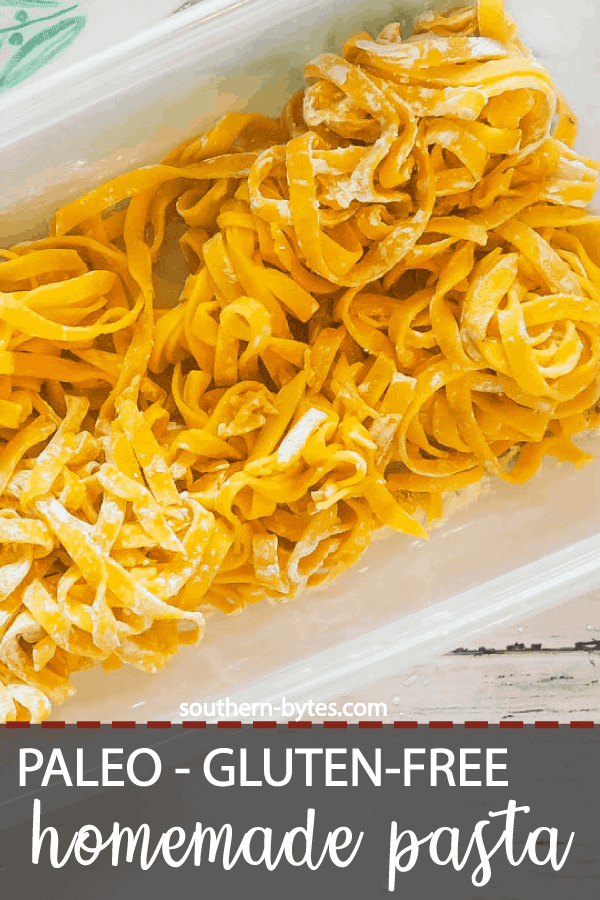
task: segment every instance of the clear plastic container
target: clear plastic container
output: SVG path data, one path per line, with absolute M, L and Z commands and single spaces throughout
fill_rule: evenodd
M 342 694 L 360 699 L 363 686 L 468 642 L 477 632 L 514 617 L 522 619 L 600 586 L 600 515 L 597 504 L 600 473 L 600 435 L 580 438 L 598 460 L 581 470 L 547 461 L 538 477 L 522 488 L 494 482 L 476 497 L 462 496 L 455 510 L 425 543 L 397 535 L 380 535 L 357 566 L 331 585 L 288 604 L 260 604 L 233 618 L 214 613 L 200 646 L 183 650 L 158 677 L 127 668 L 108 674 L 95 670 L 77 675 L 78 695 L 54 713 L 70 722 L 79 719 L 179 719 L 179 704 L 228 697 L 235 702 L 326 701 Z M 67 199 L 133 167 L 160 159 L 169 149 L 232 109 L 274 112 L 302 82 L 302 65 L 320 50 L 339 48 L 343 40 L 360 29 L 375 32 L 390 20 L 409 22 L 434 4 L 418 0 L 284 0 L 204 0 L 201 4 L 96 56 L 33 85 L 15 88 L 0 102 L 0 244 L 42 233 L 53 210 Z M 524 0 L 509 0 L 507 6 L 521 25 L 523 38 L 544 60 L 581 119 L 580 150 L 591 155 L 600 148 L 600 61 L 597 32 L 593 22 L 597 0 L 572 0 L 567 13 L 562 0 L 538 0 L 534 8 Z

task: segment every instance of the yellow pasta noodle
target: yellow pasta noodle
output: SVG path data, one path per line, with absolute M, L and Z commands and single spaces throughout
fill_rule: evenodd
M 501 0 L 479 0 L 476 6 L 427 16 L 406 41 L 392 23 L 376 38 L 361 32 L 346 43 L 341 54 L 323 53 L 306 66 L 306 87 L 290 99 L 279 117 L 234 113 L 171 152 L 163 163 L 124 174 L 58 210 L 48 236 L 0 252 L 0 721 L 41 720 L 73 693 L 72 674 L 88 667 L 130 664 L 151 673 L 160 670 L 182 645 L 201 640 L 208 610 L 235 613 L 267 596 L 283 600 L 335 576 L 359 560 L 376 529 L 385 526 L 425 540 L 427 523 L 443 515 L 445 497 L 491 474 L 516 485 L 531 479 L 547 454 L 578 466 L 590 460 L 570 439 L 600 423 L 600 218 L 590 212 L 600 165 L 575 153 L 576 120 L 545 69 L 524 48 Z M 176 238 L 186 270 L 173 298 L 160 272 Z

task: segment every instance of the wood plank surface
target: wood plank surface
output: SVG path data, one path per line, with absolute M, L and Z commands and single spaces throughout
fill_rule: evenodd
M 423 722 L 442 719 L 461 723 L 467 720 L 486 720 L 493 722 L 510 719 L 532 722 L 539 720 L 592 720 L 600 724 L 600 650 L 576 649 L 577 644 L 590 646 L 593 641 L 600 640 L 600 589 L 527 621 L 510 624 L 491 632 L 483 632 L 466 648 L 475 651 L 480 647 L 505 651 L 510 645 L 523 644 L 527 648 L 540 643 L 544 649 L 476 655 L 443 655 L 367 686 L 357 695 L 337 697 L 338 709 L 345 702 L 387 703 L 388 720 L 401 719 Z

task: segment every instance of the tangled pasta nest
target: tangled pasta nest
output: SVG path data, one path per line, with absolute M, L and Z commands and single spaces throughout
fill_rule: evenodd
M 405 42 L 393 23 L 375 39 L 358 33 L 340 55 L 325 53 L 306 66 L 307 87 L 288 102 L 279 118 L 233 113 L 156 164 L 123 175 L 57 211 L 49 237 L 1 252 L 0 275 L 0 720 L 40 720 L 73 693 L 72 673 L 92 666 L 128 663 L 154 673 L 183 645 L 201 639 L 207 609 L 234 613 L 263 597 L 286 598 L 336 575 L 357 561 L 380 525 L 425 539 L 424 522 L 442 515 L 444 495 L 493 474 L 516 485 L 530 479 L 547 453 L 578 465 L 590 459 L 571 442 L 572 435 L 597 425 L 600 390 L 600 219 L 586 211 L 597 187 L 599 166 L 573 152 L 576 121 L 545 70 L 522 45 L 499 0 L 480 0 L 479 6 L 425 18 Z M 166 305 L 159 273 L 166 236 L 176 225 L 188 270 L 175 305 Z

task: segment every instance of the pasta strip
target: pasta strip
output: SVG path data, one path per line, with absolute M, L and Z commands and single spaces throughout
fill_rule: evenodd
M 573 150 L 578 123 L 548 74 L 522 44 L 501 0 L 479 0 L 474 6 L 426 16 L 405 41 L 396 22 L 376 36 L 358 33 L 338 53 L 324 52 L 305 66 L 306 88 L 296 92 L 277 117 L 232 112 L 170 152 L 164 162 L 121 175 L 57 209 L 49 236 L 1 251 L 0 273 L 0 720 L 41 720 L 72 695 L 78 670 L 129 664 L 153 673 L 203 635 L 207 612 L 235 614 L 266 596 L 277 602 L 335 577 L 358 560 L 378 528 L 388 527 L 421 542 L 429 524 L 444 515 L 448 496 L 491 475 L 517 487 L 533 477 L 547 455 L 580 467 L 591 460 L 572 438 L 600 424 L 600 219 L 587 208 L 598 185 L 600 165 Z

